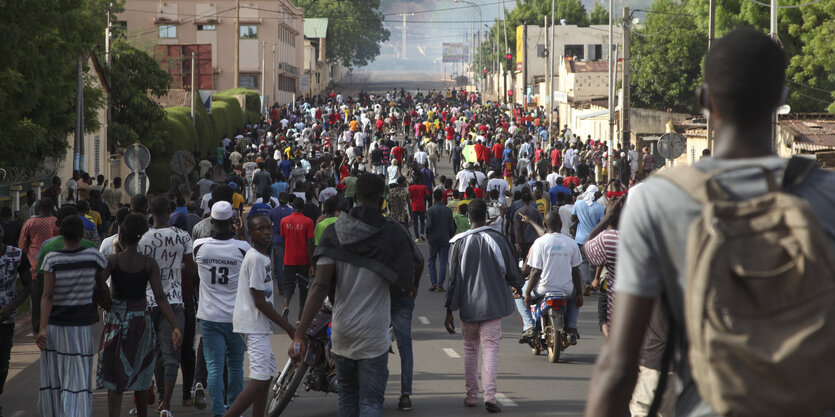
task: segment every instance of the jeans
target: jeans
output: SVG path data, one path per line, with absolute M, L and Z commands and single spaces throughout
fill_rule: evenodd
M 425 232 L 425 228 L 426 212 L 424 211 L 413 211 L 412 214 L 413 226 L 416 239 Z M 418 234 L 418 230 L 420 231 Z
M 9 371 L 10 355 L 13 346 L 13 342 L 15 323 L 0 323 L 0 395 L 2 395 L 6 379 Z
M 239 334 L 233 334 L 233 323 L 224 323 L 201 320 L 200 325 L 202 334 L 204 354 L 208 373 L 208 387 L 213 415 L 222 416 L 226 410 L 224 403 L 223 393 L 224 389 L 223 376 L 224 364 L 228 369 L 228 385 L 226 389 L 225 405 L 231 405 L 243 389 L 243 370 L 244 348 L 243 340 Z
M 41 301 L 43 293 L 43 279 L 32 279 L 30 283 L 31 317 L 31 322 L 33 334 L 38 334 L 40 323 Z M 36 277 L 34 273 L 31 276 Z
M 579 314 L 579 309 L 576 305 L 576 290 L 568 296 L 565 311 L 567 326 L 574 329 L 577 329 L 577 322 Z M 535 322 L 530 307 L 524 304 L 524 298 L 514 299 L 516 304 L 517 310 L 522 318 L 523 324 L 523 331 L 535 327 Z M 537 294 L 534 290 L 532 293 L 532 298 L 536 299 L 541 297 L 545 294 Z M 527 290 L 530 281 L 526 281 L 523 287 L 522 291 L 523 295 Z
M 157 360 L 155 371 L 155 377 L 158 391 L 162 393 L 165 381 L 176 382 L 178 376 L 180 365 L 180 348 L 175 348 L 172 337 L 173 328 L 163 315 L 159 306 L 151 308 L 151 313 L 156 333 L 158 349 Z M 185 327 L 184 307 L 183 304 L 172 304 L 171 306 L 176 320 L 181 330 Z
M 339 390 L 338 417 L 374 417 L 382 415 L 382 408 L 388 375 L 387 361 L 389 352 L 386 352 L 375 358 L 355 360 L 333 354 L 337 373 Z
M 530 281 L 526 280 L 522 290 L 523 297 L 514 299 L 518 313 L 519 313 L 522 319 L 523 325 L 523 331 L 533 328 L 535 324 L 532 313 L 529 306 L 525 305 L 524 300 L 524 295 L 526 292 Z M 534 297 L 534 294 L 531 295 Z
M 431 283 L 439 287 L 443 287 L 445 279 L 448 262 L 449 250 L 449 244 L 442 246 L 438 246 L 430 245 L 430 255 L 428 261 L 428 269 Z M 436 271 L 436 266 L 435 262 L 437 256 L 439 258 L 440 266 L 439 275 Z
M 282 289 L 283 275 L 284 243 L 280 243 L 272 242 L 272 267 L 274 275 L 275 283 L 283 296 L 283 287 Z
M 194 342 L 195 336 L 196 320 L 195 316 L 196 310 L 194 303 L 187 301 L 184 305 L 185 326 L 182 330 L 183 334 L 180 359 L 181 359 L 182 384 L 183 398 L 191 398 L 191 390 L 194 380 L 196 359 Z
M 401 364 L 401 395 L 411 395 L 412 391 L 413 372 L 414 364 L 411 333 L 411 325 L 415 303 L 413 298 L 408 296 L 393 296 L 391 300 L 391 320 L 397 342 L 398 351 L 400 356 Z
M 495 401 L 498 360 L 499 342 L 501 338 L 501 318 L 479 322 L 472 322 L 462 321 L 461 325 L 464 347 L 464 359 L 466 394 L 467 400 L 473 402 L 477 400 L 479 390 L 477 373 L 478 369 L 478 351 L 480 346 L 482 350 L 482 370 L 481 377 L 485 402 L 491 402 Z
M 592 279 L 591 275 L 590 264 L 587 257 L 584 249 L 583 244 L 578 244 L 580 250 L 582 261 L 580 265 L 580 269 L 583 285 L 590 285 Z

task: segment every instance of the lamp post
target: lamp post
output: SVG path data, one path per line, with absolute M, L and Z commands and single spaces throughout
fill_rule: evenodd
M 483 25 L 483 21 L 482 12 L 480 6 L 473 2 L 465 0 L 454 0 L 454 3 L 460 2 L 468 4 L 474 7 L 478 11 L 479 15 L 479 25 Z M 482 44 L 481 43 L 481 32 L 479 29 L 478 34 L 478 45 Z M 473 68 L 472 62 L 470 62 L 470 68 L 471 76 L 474 76 L 475 73 L 472 68 Z M 475 52 L 477 48 L 473 47 L 473 57 L 475 57 Z

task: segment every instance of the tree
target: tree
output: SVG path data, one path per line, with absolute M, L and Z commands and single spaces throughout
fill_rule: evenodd
M 45 158 L 62 158 L 67 148 L 66 135 L 74 130 L 75 123 L 75 109 L 77 64 L 79 57 L 88 53 L 103 37 L 106 18 L 105 0 L 87 0 L 67 2 L 54 0 L 4 1 L 0 18 L 0 57 L 0 107 L 0 116 L 0 167 L 24 167 L 41 166 Z M 103 104 L 102 93 L 91 87 L 89 75 L 85 80 L 85 114 L 87 131 L 98 129 L 96 112 Z
M 294 4 L 305 10 L 305 17 L 329 18 L 327 41 L 327 58 L 333 62 L 339 62 L 348 67 L 360 67 L 369 64 L 380 54 L 380 44 L 387 41 L 391 33 L 383 26 L 384 15 L 379 12 L 380 0 L 292 0 Z
M 608 24 L 609 18 L 609 13 L 607 9 L 603 7 L 600 3 L 596 2 L 595 3 L 593 10 L 589 13 L 591 25 L 597 25 Z
M 789 86 L 792 90 L 789 103 L 794 111 L 820 111 L 825 105 L 828 112 L 835 113 L 835 1 L 829 1 L 803 7 L 800 21 L 789 25 L 788 33 L 800 39 L 802 44 L 802 50 L 797 54 L 791 57 L 788 74 Z
M 146 52 L 131 45 L 123 39 L 118 39 L 113 42 L 111 49 L 112 66 L 109 72 L 111 83 L 111 121 L 108 128 L 109 143 L 111 147 L 124 147 L 138 141 L 143 142 L 146 146 L 153 147 L 155 138 L 151 133 L 152 127 L 166 115 L 160 105 L 148 96 L 148 92 L 159 98 L 167 94 L 171 81 L 169 74 L 161 69 L 157 61 Z

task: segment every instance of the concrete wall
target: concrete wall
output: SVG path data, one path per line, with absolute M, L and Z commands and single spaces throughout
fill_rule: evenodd
M 116 19 L 127 23 L 128 38 L 136 45 L 150 52 L 156 44 L 211 44 L 215 90 L 223 90 L 235 87 L 234 71 L 235 23 L 235 0 L 167 0 L 163 2 L 156 0 L 126 0 L 125 8 L 129 10 L 119 14 Z M 276 80 L 281 75 L 292 78 L 296 84 L 287 91 L 276 88 L 279 102 L 286 103 L 292 100 L 293 93 L 298 92 L 299 86 L 298 80 L 303 70 L 303 10 L 294 6 L 287 0 L 243 0 L 240 5 L 241 25 L 255 25 L 258 29 L 257 39 L 240 39 L 240 74 L 256 76 L 256 90 L 261 91 L 261 73 L 265 71 L 264 84 L 265 95 L 273 96 L 273 66 L 272 45 L 276 45 Z M 159 26 L 165 24 L 176 25 L 176 38 L 159 38 Z M 297 73 L 281 69 L 282 63 L 297 68 Z M 267 45 L 266 56 L 262 57 L 264 41 Z M 208 25 L 214 25 L 215 30 L 206 30 Z M 260 68 L 264 57 L 265 68 Z M 288 32 L 280 32 L 282 27 Z

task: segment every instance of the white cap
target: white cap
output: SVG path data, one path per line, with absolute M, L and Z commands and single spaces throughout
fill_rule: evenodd
M 212 205 L 211 214 L 211 218 L 213 219 L 222 221 L 231 219 L 234 215 L 234 211 L 231 204 L 226 201 L 219 201 L 221 202 L 216 202 Z

